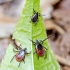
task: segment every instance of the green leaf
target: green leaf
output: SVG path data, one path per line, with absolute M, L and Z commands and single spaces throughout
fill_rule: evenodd
M 44 25 L 43 19 L 41 15 L 39 18 L 39 20 L 36 26 L 34 26 L 34 24 L 30 22 L 31 18 L 31 17 L 33 14 L 33 7 L 37 12 L 41 13 L 40 6 L 40 0 L 26 0 L 26 2 L 23 12 L 22 10 L 22 14 L 19 21 L 18 22 L 17 26 L 16 26 L 13 34 L 13 38 L 17 40 L 17 41 L 21 43 L 23 49 L 24 48 L 26 47 L 28 52 L 30 52 L 31 50 L 32 53 L 28 55 L 26 55 L 25 60 L 25 64 L 23 61 L 20 66 L 19 68 L 18 66 L 19 62 L 17 62 L 15 58 L 13 60 L 10 64 L 10 62 L 12 58 L 16 53 L 13 52 L 13 48 L 12 44 L 10 44 L 8 49 L 7 50 L 5 57 L 2 62 L 1 69 L 2 70 L 60 70 L 60 67 L 54 56 L 52 51 L 51 50 L 49 45 L 48 40 L 45 41 L 43 45 L 44 46 L 48 49 L 47 52 L 47 57 L 45 60 L 44 57 L 40 57 L 38 61 L 38 59 L 36 54 L 33 54 L 34 50 L 35 52 L 35 47 L 29 39 L 33 40 L 33 41 L 37 40 L 35 39 L 42 40 L 46 38 L 46 31 Z

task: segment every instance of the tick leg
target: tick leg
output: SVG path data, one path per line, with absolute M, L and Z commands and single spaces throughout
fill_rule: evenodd
M 23 61 L 25 64 L 25 55 Z
M 39 56 L 37 54 L 38 59 L 39 61 Z
M 24 62 L 25 64 L 25 59 Z
M 10 62 L 11 63 L 14 58 L 16 55 L 14 55 Z
M 13 49 L 14 52 L 20 52 L 18 51 L 17 51 Z
M 33 7 L 33 11 L 34 15 L 36 12 Z
M 47 55 L 46 53 L 44 59 L 48 56 Z
M 39 14 L 38 12 L 38 16 L 41 16 L 40 12 Z
M 21 63 L 21 61 L 18 66 L 19 67 Z
M 35 26 L 37 23 L 37 22 L 33 25 Z
M 32 40 L 28 39 L 31 41 L 33 41 L 31 42 L 35 45 L 37 44 Z
M 27 52 L 24 54 L 31 54 L 31 50 L 29 53 Z
M 32 22 L 30 19 L 30 24 Z
M 44 59 L 47 57 L 46 50 L 45 51 L 45 55 Z
M 35 52 L 33 54 L 37 53 L 36 52 L 36 48 L 35 47 Z
M 41 41 L 42 43 L 50 37 L 52 36 L 50 34 L 47 38 Z
M 42 16 L 46 16 L 48 14 L 42 14 L 44 15 L 40 15 Z
M 33 54 L 35 54 L 37 52 L 35 51 Z
M 37 53 L 37 57 L 39 61 L 39 57 Z
M 44 48 L 47 50 L 48 50 L 45 46 Z
M 38 18 L 37 21 L 36 20 L 34 27 L 36 25 L 39 20 Z
M 44 41 L 40 40 L 40 43 L 43 44 L 43 42 Z
M 42 40 L 40 40 L 40 42 L 42 45 L 44 41 L 48 39 L 47 37 L 46 39 Z
M 47 56 L 46 51 L 49 50 L 45 47 L 44 46 L 45 50 L 45 57 L 44 60 Z
M 22 61 L 25 63 L 25 60 Z

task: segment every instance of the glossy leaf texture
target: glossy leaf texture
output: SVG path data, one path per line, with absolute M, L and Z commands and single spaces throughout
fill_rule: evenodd
M 47 54 L 47 58 L 45 60 L 44 57 L 41 57 L 38 59 L 36 54 L 33 54 L 34 50 L 35 52 L 35 47 L 29 39 L 33 40 L 34 41 L 38 40 L 42 40 L 46 38 L 47 38 L 46 35 L 46 31 L 44 25 L 43 19 L 42 16 L 39 16 L 39 20 L 37 24 L 34 26 L 34 23 L 30 22 L 31 21 L 31 17 L 33 14 L 33 7 L 35 11 L 41 13 L 40 6 L 40 0 L 26 0 L 26 3 L 21 15 L 20 19 L 19 19 L 18 23 L 15 28 L 13 35 L 13 39 L 15 39 L 19 42 L 21 43 L 22 48 L 26 48 L 25 47 L 27 48 L 27 52 L 30 52 L 31 50 L 31 54 L 27 55 L 26 55 L 25 59 L 25 63 L 22 61 L 20 65 L 20 67 L 18 67 L 19 62 L 17 62 L 15 58 L 13 60 L 10 64 L 10 62 L 12 58 L 16 53 L 13 52 L 13 46 L 14 45 L 10 44 L 8 49 L 7 50 L 5 57 L 2 62 L 1 69 L 2 70 L 60 70 L 60 67 L 54 56 L 52 51 L 51 50 L 49 45 L 48 40 L 45 41 L 43 45 L 44 46 L 48 49 L 46 53 Z

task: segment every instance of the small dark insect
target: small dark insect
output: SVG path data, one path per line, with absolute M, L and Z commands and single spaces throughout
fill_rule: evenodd
M 14 55 L 10 62 L 11 63 L 15 56 L 16 59 L 19 63 L 18 68 L 23 60 L 25 64 L 25 60 L 23 59 L 25 59 L 25 55 L 28 54 L 30 54 L 31 52 L 28 53 L 26 50 L 28 49 L 26 48 L 18 50 L 17 51 L 13 49 L 14 52 L 19 52 L 15 55 Z
M 29 40 L 33 42 L 32 43 L 36 46 L 35 49 L 34 55 L 36 53 L 38 57 L 39 60 L 39 57 L 41 57 L 45 55 L 44 59 L 45 58 L 47 57 L 46 50 L 47 52 L 47 48 L 43 46 L 42 47 L 43 42 L 49 38 L 50 36 L 49 37 L 45 39 L 40 41 L 36 40 L 36 42 L 35 42 L 31 40 Z
M 41 16 L 40 13 L 36 12 L 33 8 L 33 12 L 34 14 L 31 18 L 31 22 L 35 23 L 35 25 L 36 25 L 39 19 L 39 16 Z

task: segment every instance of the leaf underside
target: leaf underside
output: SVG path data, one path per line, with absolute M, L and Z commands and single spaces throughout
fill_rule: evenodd
M 16 53 L 13 52 L 13 46 L 11 43 L 9 46 L 6 53 L 5 57 L 2 62 L 1 69 L 2 70 L 60 70 L 60 67 L 55 58 L 52 51 L 51 50 L 49 45 L 48 40 L 45 41 L 43 45 L 44 46 L 48 49 L 46 53 L 47 53 L 47 57 L 45 60 L 44 57 L 40 57 L 38 61 L 38 59 L 37 55 L 32 53 L 35 51 L 35 47 L 29 39 L 33 40 L 34 42 L 37 38 L 37 40 L 42 40 L 46 38 L 46 32 L 43 22 L 44 24 L 42 16 L 39 16 L 39 20 L 37 24 L 34 26 L 34 23 L 29 22 L 31 21 L 31 17 L 33 14 L 33 8 L 36 10 L 34 11 L 41 12 L 40 7 L 40 0 L 26 0 L 26 2 L 23 12 L 22 10 L 22 14 L 19 21 L 18 22 L 17 26 L 15 28 L 13 35 L 13 39 L 17 39 L 16 40 L 21 43 L 23 49 L 24 48 L 26 47 L 27 48 L 27 52 L 30 52 L 31 50 L 31 54 L 27 55 L 26 55 L 25 59 L 25 63 L 22 61 L 20 65 L 20 67 L 18 67 L 19 63 L 20 62 L 17 62 L 15 58 L 13 60 L 10 64 L 10 62 L 12 58 Z

